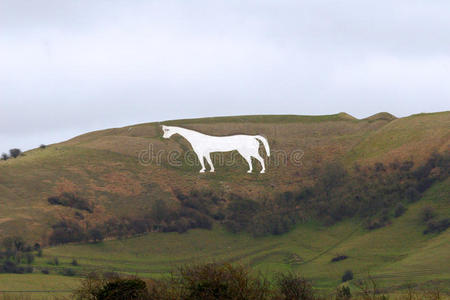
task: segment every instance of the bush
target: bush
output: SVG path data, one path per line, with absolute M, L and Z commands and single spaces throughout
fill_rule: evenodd
M 371 230 L 373 230 L 381 228 L 389 224 L 389 217 L 385 216 L 379 216 L 381 217 L 377 217 L 369 219 L 366 220 L 366 226 L 365 224 L 366 229 Z
M 38 147 L 41 149 L 45 149 L 47 146 L 44 144 L 42 144 Z
M 115 279 L 107 283 L 100 289 L 96 295 L 96 299 L 100 300 L 119 299 L 125 299 L 123 300 L 132 299 L 142 299 L 146 298 L 147 294 L 147 290 L 146 283 L 140 279 L 136 278 L 130 279 Z
M 353 279 L 353 272 L 350 270 L 346 270 L 348 271 L 345 271 L 342 277 L 342 282 L 346 282 L 349 281 Z
M 44 274 L 48 275 L 50 273 L 48 269 L 46 268 L 45 268 L 41 270 L 41 273 Z
M 54 258 L 48 261 L 48 264 L 53 265 L 59 265 L 59 261 L 58 257 L 54 257 Z
M 406 211 L 406 209 L 404 205 L 400 203 L 398 203 L 394 211 L 394 215 L 396 218 L 402 216 Z
M 377 162 L 374 164 L 374 168 L 376 172 L 382 172 L 386 171 L 386 169 L 383 163 L 379 162 Z
M 35 243 L 33 246 L 33 250 L 36 251 L 42 250 L 41 249 L 41 245 L 39 243 Z
M 351 292 L 349 287 L 347 286 L 341 286 L 343 287 L 338 287 L 336 293 L 336 300 L 347 300 L 352 298 Z
M 66 276 L 75 276 L 76 274 L 76 273 L 73 269 L 69 268 L 65 268 L 61 271 L 61 275 Z
M 414 165 L 414 162 L 410 161 L 406 161 L 402 163 L 401 164 L 399 168 L 401 171 L 406 172 L 410 171 Z
M 75 299 L 109 300 L 116 299 L 130 300 L 133 299 L 170 299 L 168 298 L 153 297 L 149 297 L 146 283 L 142 280 L 138 278 L 121 278 L 118 276 L 107 277 L 98 275 L 97 273 L 90 273 L 82 282 L 81 287 L 74 293 Z
M 14 273 L 21 274 L 25 273 L 25 269 L 24 268 L 17 265 L 13 261 L 7 260 L 3 262 L 3 263 L 0 267 L 0 273 Z
M 331 259 L 331 262 L 336 262 L 347 259 L 349 257 L 346 255 L 339 255 L 335 256 L 335 257 Z
M 436 221 L 432 220 L 428 222 L 427 227 L 424 231 L 424 234 L 435 233 L 439 233 L 444 231 L 450 227 L 450 219 L 448 218 L 447 218 L 440 220 Z
M 280 273 L 276 275 L 276 285 L 283 299 L 287 299 L 310 300 L 315 299 L 314 292 L 311 283 L 305 279 L 293 273 L 288 273 L 284 274 Z
M 8 154 L 4 153 L 1 154 L 1 159 L 6 161 L 6 160 L 10 159 L 9 158 Z
M 423 208 L 422 209 L 420 214 L 421 216 L 421 220 L 425 223 L 429 221 L 435 217 L 436 215 L 436 214 L 433 208 L 428 206 Z
M 76 259 L 74 259 L 76 258 L 72 259 L 71 265 L 76 266 L 78 266 L 79 265 Z
M 54 205 L 58 205 L 75 208 L 76 209 L 88 211 L 90 213 L 94 212 L 93 211 L 92 205 L 85 199 L 73 193 L 64 192 L 58 196 L 54 196 L 50 197 L 47 199 L 49 204 Z
M 267 282 L 258 277 L 252 277 L 247 269 L 241 266 L 233 266 L 227 263 L 222 264 L 216 263 L 210 263 L 208 264 L 197 265 L 186 267 L 182 267 L 179 272 L 180 274 L 180 284 L 185 294 L 182 298 L 187 299 L 264 299 L 268 297 L 269 293 L 269 287 Z
M 10 154 L 10 157 L 15 158 L 16 158 L 22 154 L 22 151 L 21 150 L 17 148 L 14 148 L 9 150 Z

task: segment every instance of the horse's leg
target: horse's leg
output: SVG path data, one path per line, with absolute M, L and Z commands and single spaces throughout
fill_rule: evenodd
M 249 166 L 249 171 L 248 169 L 247 173 L 252 173 L 252 162 L 251 157 L 250 155 L 247 155 L 243 156 L 244 158 L 247 162 Z
M 199 172 L 202 173 L 206 172 L 205 171 L 204 158 L 203 153 L 197 150 L 194 150 L 194 151 L 198 157 L 198 159 L 200 163 L 202 168 L 201 169 Z
M 214 172 L 214 167 L 212 163 L 211 156 L 210 158 L 210 153 L 207 153 L 205 156 L 205 157 L 207 161 L 210 166 L 210 172 Z
M 260 173 L 265 173 L 265 165 L 264 160 L 259 154 L 258 152 L 255 156 L 254 154 L 254 156 L 260 163 L 262 167 L 262 171 L 261 169 Z

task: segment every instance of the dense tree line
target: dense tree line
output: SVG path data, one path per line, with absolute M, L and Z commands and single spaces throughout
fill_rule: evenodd
M 311 186 L 302 188 L 297 191 L 280 193 L 271 199 L 249 199 L 234 195 L 229 195 L 224 199 L 209 191 L 194 191 L 187 195 L 177 194 L 178 199 L 192 208 L 223 223 L 231 232 L 248 231 L 257 236 L 267 234 L 281 234 L 290 230 L 297 222 L 302 221 L 309 217 L 321 220 L 326 224 L 331 225 L 346 218 L 359 217 L 365 220 L 366 229 L 376 229 L 389 224 L 392 217 L 399 217 L 405 213 L 407 204 L 417 201 L 433 183 L 444 180 L 449 177 L 450 163 L 450 153 L 433 153 L 425 163 L 415 168 L 412 161 L 394 161 L 386 166 L 380 162 L 364 167 L 356 165 L 353 170 L 348 170 L 338 163 L 329 163 L 317 171 L 315 184 Z M 426 232 L 439 232 L 444 230 L 448 227 L 449 219 L 440 220 L 434 219 L 428 223 Z
M 100 242 L 106 237 L 110 237 L 123 238 L 142 234 L 150 232 L 177 232 L 182 233 L 195 228 L 212 229 L 213 218 L 204 213 L 203 209 L 200 210 L 192 208 L 192 203 L 188 202 L 180 202 L 180 206 L 176 207 L 169 207 L 165 201 L 161 200 L 157 200 L 150 211 L 140 216 L 130 216 L 119 218 L 114 217 L 107 219 L 104 223 L 93 226 L 86 226 L 79 222 L 83 219 L 82 214 L 78 213 L 78 219 L 68 219 L 60 220 L 52 226 L 52 231 L 49 237 L 49 244 L 54 245 L 72 242 Z M 57 205 L 63 205 L 58 202 L 53 204 Z M 54 201 L 52 196 L 48 201 Z

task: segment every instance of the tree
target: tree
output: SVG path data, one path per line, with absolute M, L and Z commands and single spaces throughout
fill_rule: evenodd
M 22 154 L 22 151 L 21 150 L 17 148 L 14 148 L 9 150 L 10 154 L 11 157 L 16 158 Z
M 279 273 L 276 277 L 276 284 L 280 292 L 283 296 L 282 300 L 283 299 L 291 299 L 310 300 L 315 299 L 314 292 L 311 283 L 305 279 L 296 274 L 292 273 Z
M 89 231 L 88 236 L 89 240 L 93 241 L 95 243 L 103 241 L 104 237 L 102 233 L 99 229 L 95 228 L 94 228 L 90 230 Z
M 4 153 L 1 154 L 1 159 L 6 161 L 6 160 L 10 159 L 9 158 L 8 154 Z

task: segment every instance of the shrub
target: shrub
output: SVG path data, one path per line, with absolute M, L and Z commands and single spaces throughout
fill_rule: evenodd
M 83 214 L 78 211 L 76 211 L 74 215 L 75 215 L 76 218 L 80 220 L 84 220 L 84 218 Z
M 398 203 L 394 211 L 394 215 L 396 218 L 402 216 L 406 211 L 406 209 L 404 205 L 400 203 Z
M 44 144 L 42 144 L 38 147 L 41 149 L 45 149 L 47 146 Z
M 1 154 L 1 159 L 6 161 L 6 160 L 10 159 L 9 158 L 8 154 L 4 153 Z
M 343 287 L 338 287 L 336 293 L 336 300 L 346 300 L 351 299 L 352 295 L 351 294 L 350 288 L 347 286 L 341 286 Z
M 331 259 L 331 262 L 336 262 L 347 259 L 349 257 L 346 255 L 338 255 L 336 256 Z
M 386 216 L 380 216 L 382 217 L 377 217 L 366 220 L 366 229 L 370 230 L 374 230 L 380 228 L 381 228 L 389 224 L 389 218 Z
M 81 210 L 89 211 L 87 212 L 92 213 L 93 211 L 92 205 L 85 199 L 73 193 L 64 192 L 58 196 L 54 196 L 50 197 L 47 199 L 49 204 L 54 205 L 58 205 L 70 207 Z
M 52 259 L 48 261 L 48 264 L 53 265 L 59 265 L 59 261 L 58 257 L 56 257 L 52 258 Z
M 35 243 L 33 246 L 33 250 L 36 251 L 42 250 L 41 249 L 41 245 L 39 243 Z
M 386 171 L 386 169 L 383 163 L 379 162 L 377 162 L 374 164 L 374 168 L 376 172 L 382 172 Z
M 41 273 L 44 274 L 48 275 L 50 273 L 48 269 L 46 268 L 45 268 L 41 270 Z
M 73 269 L 69 268 L 65 268 L 61 271 L 61 275 L 66 276 L 75 276 L 76 274 L 76 273 Z
M 22 274 L 25 272 L 24 268 L 20 267 L 13 262 L 14 261 L 7 260 L 3 262 L 3 263 L 0 267 L 0 273 L 15 273 Z
M 183 267 L 179 270 L 180 276 L 180 283 L 185 294 L 183 299 L 263 299 L 267 298 L 269 291 L 268 283 L 260 278 L 256 277 L 252 277 L 247 269 L 241 266 L 233 266 L 227 263 L 222 264 L 216 263 L 211 263 L 207 264 L 197 265 L 187 267 Z
M 78 266 L 79 265 L 76 259 L 74 259 L 76 258 L 72 259 L 71 265 L 76 266 Z
M 450 227 L 450 219 L 448 218 L 444 218 L 444 219 L 436 221 L 432 220 L 427 223 L 427 227 L 424 231 L 424 234 L 435 233 L 439 233 L 444 231 Z
M 348 271 L 345 271 L 342 277 L 342 282 L 346 282 L 349 281 L 353 279 L 353 272 L 350 270 L 346 270 Z
M 427 206 L 423 208 L 422 209 L 420 214 L 421 216 L 421 220 L 425 223 L 432 219 L 436 216 L 436 214 L 433 208 L 428 206 Z
M 292 273 L 279 273 L 276 277 L 276 285 L 283 299 L 287 299 L 310 300 L 315 299 L 314 292 L 311 283 L 305 279 L 296 274 Z
M 143 280 L 136 278 L 126 279 L 122 279 L 118 278 L 108 282 L 100 288 L 96 295 L 96 299 L 100 300 L 115 299 L 125 299 L 123 300 L 132 299 L 142 299 L 146 298 L 147 294 L 147 289 L 146 284 Z
M 414 166 L 414 162 L 410 161 L 406 161 L 402 163 L 401 164 L 399 168 L 401 171 L 406 172 L 410 171 L 413 166 Z
M 119 299 L 127 300 L 136 299 L 171 299 L 169 298 L 163 298 L 149 297 L 146 283 L 140 279 L 135 277 L 131 278 L 121 278 L 118 276 L 109 277 L 101 276 L 96 273 L 90 273 L 82 282 L 80 288 L 74 292 L 74 299 L 81 299 L 104 300 Z
M 16 158 L 22 154 L 22 151 L 21 150 L 17 148 L 14 148 L 9 150 L 10 154 L 10 157 L 15 158 Z

